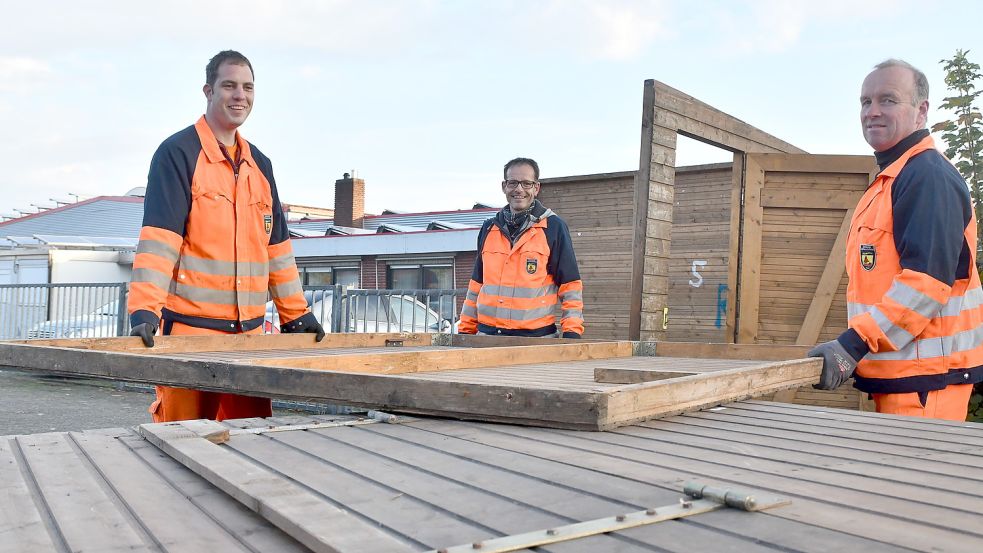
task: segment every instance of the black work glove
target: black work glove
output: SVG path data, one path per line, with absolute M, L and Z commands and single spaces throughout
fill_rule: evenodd
M 157 330 L 157 326 L 151 323 L 144 322 L 132 327 L 129 336 L 139 336 L 146 347 L 154 347 L 154 336 Z
M 308 312 L 302 316 L 290 322 L 281 325 L 281 333 L 316 333 L 315 342 L 321 342 L 325 335 L 325 331 L 312 313 Z
M 806 356 L 823 358 L 823 367 L 819 383 L 812 386 L 817 389 L 830 390 L 836 389 L 852 376 L 857 365 L 857 360 L 853 358 L 837 340 L 833 340 L 818 345 L 810 350 Z
M 567 331 L 562 333 L 562 338 L 576 339 L 580 339 L 581 338 L 581 334 L 571 331 Z

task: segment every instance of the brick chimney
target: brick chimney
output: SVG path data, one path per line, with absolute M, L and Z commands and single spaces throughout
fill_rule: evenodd
M 343 178 L 335 181 L 334 212 L 333 225 L 359 228 L 363 228 L 364 214 L 365 183 L 363 179 L 354 178 L 348 173 L 344 173 Z

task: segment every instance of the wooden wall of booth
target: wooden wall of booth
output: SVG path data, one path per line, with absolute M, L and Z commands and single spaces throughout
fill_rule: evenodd
M 629 331 L 631 339 L 809 345 L 834 338 L 846 327 L 844 254 L 846 237 L 853 209 L 876 170 L 872 156 L 840 156 L 812 155 L 660 82 L 649 80 L 644 85 L 640 160 L 634 187 L 634 224 Z M 674 168 L 676 139 L 679 134 L 733 152 L 733 164 Z M 804 389 L 779 395 L 781 400 L 844 407 L 871 407 L 854 388 L 843 387 L 833 393 Z
M 627 339 L 629 313 L 627 300 L 631 284 L 633 171 L 541 179 L 542 185 L 538 198 L 546 206 L 552 209 L 568 223 L 584 284 L 585 322 L 585 337 L 593 339 Z

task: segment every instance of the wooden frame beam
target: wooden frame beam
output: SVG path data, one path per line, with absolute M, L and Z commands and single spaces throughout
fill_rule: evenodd
M 635 176 L 634 193 L 634 223 L 631 291 L 629 301 L 629 340 L 660 340 L 666 335 L 661 323 L 663 310 L 668 308 L 668 275 L 675 175 L 676 136 L 681 135 L 737 153 L 764 152 L 806 153 L 800 149 L 658 81 L 646 80 L 644 84 L 639 166 Z M 728 294 L 737 293 L 737 286 L 731 286 L 729 278 Z M 728 329 L 734 328 L 733 320 L 729 316 Z M 738 263 L 733 256 L 730 263 Z M 731 217 L 739 217 L 738 211 Z
M 405 373 L 425 369 L 450 371 L 472 367 L 512 367 L 521 371 L 524 365 L 536 365 L 547 380 L 550 373 L 543 363 L 592 359 L 602 364 L 607 360 L 650 355 L 653 343 L 595 342 L 527 347 L 433 349 L 428 351 L 367 352 L 365 356 L 347 354 L 239 361 L 195 354 L 179 357 L 139 354 L 107 346 L 107 350 L 62 347 L 0 342 L 0 364 L 60 373 L 270 397 L 292 397 L 428 415 L 584 430 L 600 430 L 717 403 L 741 399 L 819 380 L 816 359 L 720 370 L 621 387 L 597 386 L 589 379 L 580 387 L 537 385 L 524 380 L 479 381 L 419 378 Z M 659 356 L 738 358 L 769 358 L 781 353 L 799 357 L 804 348 L 786 349 L 715 344 L 694 345 L 658 343 L 654 347 Z M 236 343 L 265 342 L 264 336 L 246 335 Z M 562 363 L 556 368 L 562 373 L 565 369 Z M 632 365 L 645 369 L 645 363 Z

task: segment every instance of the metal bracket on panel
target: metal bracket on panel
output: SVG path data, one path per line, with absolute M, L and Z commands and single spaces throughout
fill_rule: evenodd
M 679 504 L 647 509 L 641 511 L 520 534 L 496 538 L 434 550 L 428 553 L 462 553 L 479 551 L 483 553 L 502 553 L 520 550 L 642 526 L 709 512 L 728 507 L 749 511 L 756 511 L 790 503 L 787 499 L 761 495 L 753 495 L 740 491 L 715 487 L 689 482 L 684 487 L 685 498 L 680 498 Z
M 657 342 L 655 341 L 638 341 L 636 342 L 632 342 L 633 350 L 633 356 L 656 356 Z

